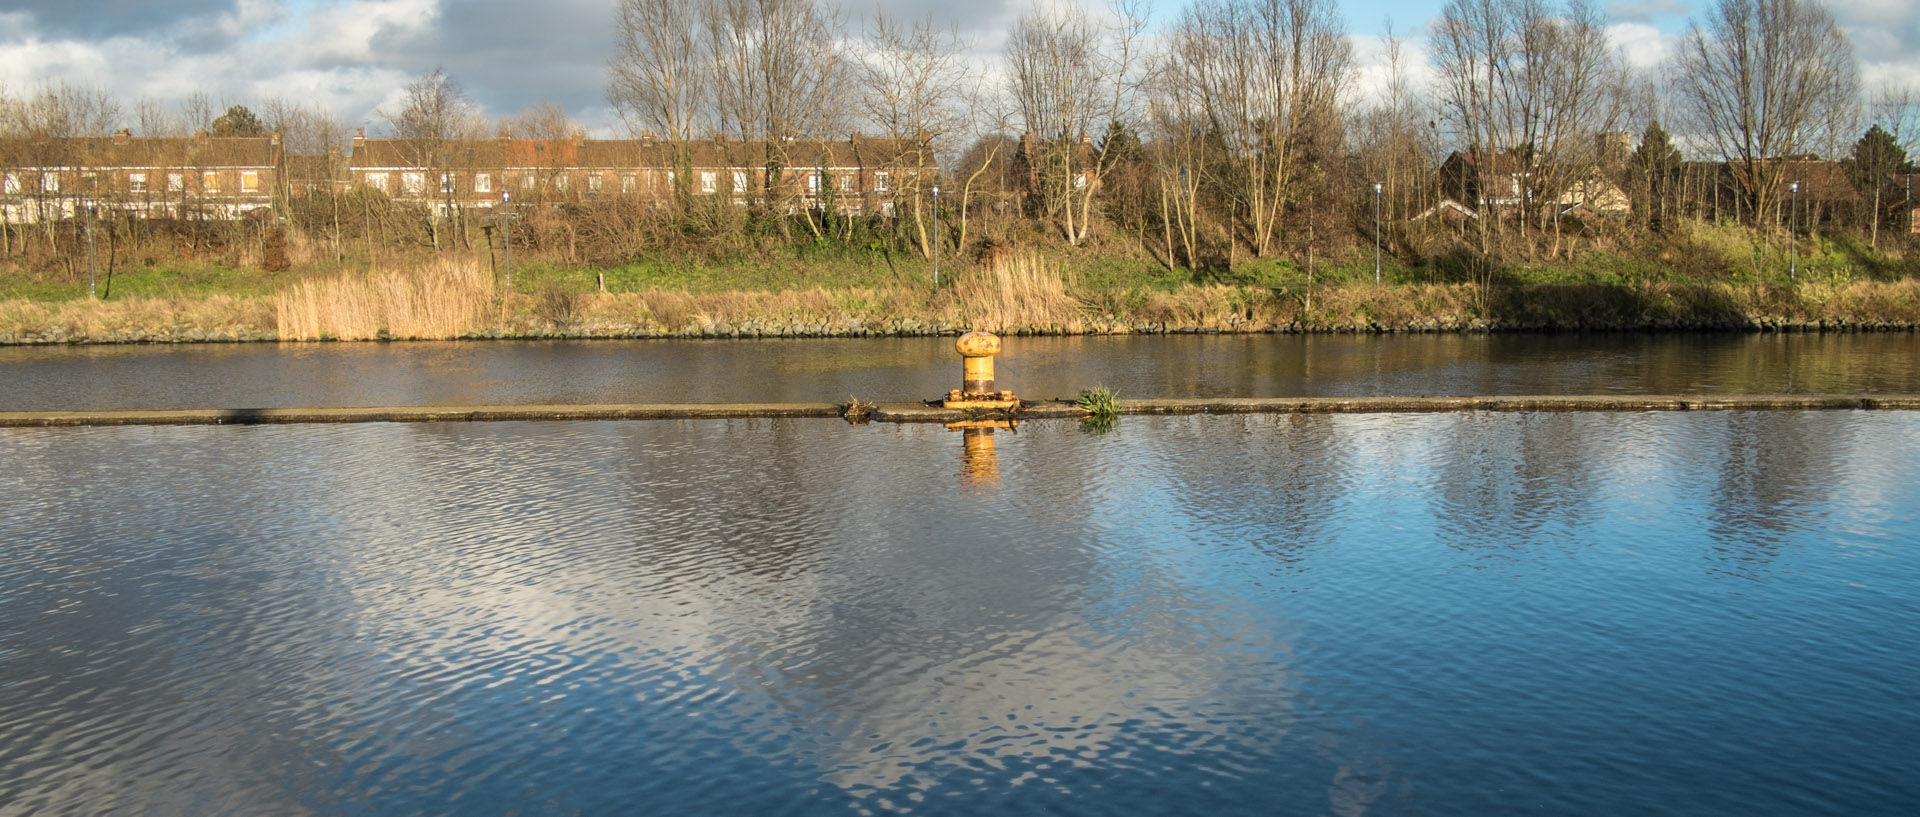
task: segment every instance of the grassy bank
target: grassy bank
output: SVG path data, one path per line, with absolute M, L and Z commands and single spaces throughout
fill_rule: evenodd
M 1294 281 L 1277 274 L 1252 282 L 1168 282 L 1151 274 L 1104 271 L 1089 275 L 1038 254 L 1024 253 L 943 270 L 941 286 L 933 286 L 929 269 L 848 270 L 831 265 L 762 273 L 798 277 L 787 286 L 733 289 L 710 286 L 665 287 L 685 274 L 641 269 L 598 271 L 532 267 L 516 271 L 513 293 L 505 293 L 503 277 L 478 259 L 446 257 L 378 271 L 341 271 L 292 276 L 276 287 L 238 286 L 232 294 L 199 290 L 108 299 L 37 300 L 15 297 L 0 302 L 0 343 L 415 339 L 498 337 L 723 337 L 926 334 L 982 329 L 1005 333 L 1066 334 L 1181 332 L 1319 332 L 1667 329 L 1792 329 L 1879 330 L 1920 328 L 1920 280 L 1805 275 L 1795 281 L 1735 280 L 1700 283 L 1642 275 L 1606 282 L 1547 282 L 1505 279 L 1421 282 L 1408 269 L 1393 270 L 1402 282 L 1375 286 L 1368 266 Z

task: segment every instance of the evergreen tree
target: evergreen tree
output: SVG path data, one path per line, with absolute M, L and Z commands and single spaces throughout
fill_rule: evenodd
M 1908 161 L 1905 151 L 1888 131 L 1875 124 L 1854 145 L 1850 156 L 1841 162 L 1843 171 L 1862 196 L 1872 202 L 1872 217 L 1870 228 L 1873 242 L 1877 245 L 1878 233 L 1889 206 L 1904 199 L 1903 181 L 1897 177 L 1912 171 L 1912 164 Z
M 1669 136 L 1656 119 L 1649 123 L 1639 146 L 1631 157 L 1630 164 L 1636 196 L 1635 206 L 1640 216 L 1649 227 L 1656 230 L 1663 229 L 1669 214 L 1669 203 L 1674 197 L 1674 189 L 1681 165 L 1681 154 L 1672 144 Z
M 209 128 L 210 135 L 221 137 L 258 137 L 267 134 L 266 128 L 248 108 L 242 105 L 232 105 L 212 122 Z

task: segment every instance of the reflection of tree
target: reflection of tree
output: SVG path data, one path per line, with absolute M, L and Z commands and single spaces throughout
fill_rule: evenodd
M 1718 563 L 1709 569 L 1751 579 L 1766 575 L 1770 567 L 1806 530 L 1805 508 L 1826 498 L 1841 466 L 1839 453 L 1847 446 L 1845 423 L 1809 421 L 1807 414 L 1782 412 L 1731 412 L 1719 422 L 1701 422 L 1701 434 L 1687 446 L 1716 468 L 1707 525 L 1711 541 L 1706 557 Z
M 1557 542 L 1569 545 L 1593 514 L 1590 495 L 1595 483 L 1591 462 L 1601 455 L 1590 416 L 1569 413 L 1479 414 L 1449 416 L 1443 444 L 1437 446 L 1435 517 L 1442 523 L 1437 537 L 1458 550 L 1489 556 L 1505 551 L 1527 550 Z

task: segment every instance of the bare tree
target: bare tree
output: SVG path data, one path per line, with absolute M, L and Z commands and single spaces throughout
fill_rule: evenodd
M 1055 220 L 1069 243 L 1078 244 L 1089 235 L 1093 196 L 1104 173 L 1110 168 L 1104 150 L 1094 149 L 1090 133 L 1096 126 L 1102 129 L 1130 114 L 1134 93 L 1141 84 L 1139 41 L 1146 21 L 1135 0 L 1115 0 L 1106 21 L 1097 20 L 1078 5 L 1038 5 L 1017 19 L 1009 32 L 1005 53 L 1007 81 L 1026 137 L 1027 160 L 1036 175 L 1040 213 Z
M 615 18 L 616 50 L 609 67 L 610 78 L 606 96 L 633 135 L 654 131 L 667 140 L 675 173 L 675 199 L 683 208 L 691 202 L 691 140 L 712 129 L 714 59 L 708 50 L 707 21 L 714 8 L 712 0 L 621 0 Z
M 715 107 L 720 133 L 738 133 L 741 139 L 760 140 L 764 150 L 766 206 L 777 208 L 783 172 L 791 163 L 786 150 L 786 139 L 801 136 L 820 136 L 837 130 L 841 124 L 847 71 L 839 43 L 840 19 L 815 0 L 713 0 L 706 22 L 708 47 L 714 66 Z
M 429 220 L 434 246 L 441 247 L 441 220 L 455 217 L 452 205 L 452 169 L 457 158 L 453 153 L 459 141 L 475 137 L 482 127 L 477 110 L 457 81 L 437 67 L 432 73 L 414 80 L 404 88 L 397 108 L 379 112 L 389 125 L 394 137 L 402 141 L 411 164 L 424 170 L 426 179 L 436 184 L 435 191 L 447 198 L 446 212 Z M 422 189 L 409 192 L 419 194 L 428 192 Z
M 1671 83 L 1692 129 L 1728 163 L 1752 224 L 1770 223 L 1781 199 L 1785 168 L 1780 160 L 1805 151 L 1809 146 L 1835 143 L 1835 127 L 1851 132 L 1859 88 L 1857 67 L 1850 42 L 1818 0 L 1719 0 L 1705 25 L 1694 24 L 1673 61 Z
M 907 167 L 923 167 L 933 163 L 933 145 L 964 126 L 958 106 L 973 76 L 963 56 L 970 46 L 954 30 L 937 27 L 929 17 L 906 25 L 878 10 L 869 22 L 866 39 L 856 59 L 859 92 L 853 96 L 864 117 L 879 133 L 905 148 L 894 164 Z M 906 202 L 916 244 L 924 256 L 933 250 L 924 217 L 926 188 L 935 181 L 912 174 L 897 182 L 895 198 Z
M 1322 149 L 1338 119 L 1339 100 L 1351 69 L 1351 51 L 1331 0 L 1201 0 L 1188 7 L 1169 38 L 1169 80 L 1186 84 L 1224 155 L 1207 166 L 1212 184 L 1228 204 L 1237 230 L 1256 255 L 1267 255 L 1277 247 L 1283 212 L 1300 197 L 1304 155 L 1319 142 Z

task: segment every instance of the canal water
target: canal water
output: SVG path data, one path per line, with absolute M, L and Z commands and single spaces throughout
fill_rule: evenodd
M 1851 815 L 1904 813 L 1920 796 L 1913 635 L 1920 630 L 1920 415 L 1901 412 L 1682 413 L 1126 417 L 1108 431 L 1053 420 L 971 437 L 936 426 L 852 426 L 831 419 L 3 429 L 0 433 L 0 815 L 1421 814 Z M 369 362 L 363 378 L 332 393 L 396 403 L 397 375 Z M 1385 375 L 1349 374 L 1346 388 L 1382 389 Z M 1604 354 L 1567 380 L 1600 378 Z M 406 347 L 366 347 L 368 362 Z
M 22 347 L 0 348 L 0 411 L 648 403 L 893 401 L 934 398 L 960 385 L 952 337 L 800 340 L 473 342 Z M 1125 397 L 1224 397 L 1758 393 L 1920 393 L 1920 334 L 1614 334 L 1588 335 L 1237 335 L 1007 338 L 996 368 L 999 384 L 1027 398 L 1070 397 L 1088 386 L 1108 385 Z

